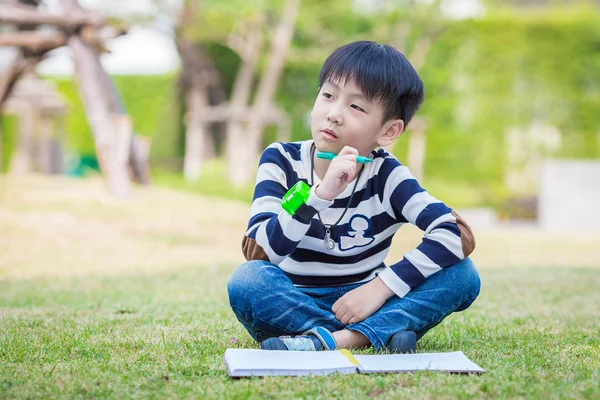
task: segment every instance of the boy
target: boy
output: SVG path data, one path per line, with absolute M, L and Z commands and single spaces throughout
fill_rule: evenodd
M 237 318 L 264 350 L 327 350 L 373 346 L 377 351 L 414 352 L 417 340 L 451 313 L 467 309 L 479 294 L 480 284 L 478 273 L 467 256 L 473 251 L 475 242 L 470 228 L 456 213 L 422 189 L 408 170 L 392 155 L 381 149 L 391 145 L 403 131 L 424 99 L 423 83 L 406 58 L 391 46 L 361 40 L 341 47 L 327 58 L 319 75 L 319 90 L 311 116 L 312 140 L 295 143 L 274 143 L 264 151 L 259 164 L 251 215 L 242 246 L 247 262 L 235 271 L 228 283 L 230 303 Z M 390 267 L 383 264 L 394 234 L 407 221 L 425 231 L 422 243 Z M 336 158 L 324 159 L 317 157 L 319 152 L 334 153 Z

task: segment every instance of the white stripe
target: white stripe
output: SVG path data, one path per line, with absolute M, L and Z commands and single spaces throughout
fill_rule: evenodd
M 408 293 L 409 293 L 411 289 L 409 285 L 402 280 L 388 267 L 382 272 L 378 275 L 382 280 L 394 293 L 400 297 L 404 297 Z
M 358 214 L 363 215 L 370 220 L 374 216 L 380 214 L 382 210 L 382 204 L 376 193 L 373 196 L 360 202 L 356 208 L 348 208 L 344 217 L 337 225 L 347 224 L 352 217 L 352 216 Z M 321 218 L 325 224 L 332 224 L 336 222 L 344 212 L 344 208 L 328 208 L 320 212 Z
M 303 164 L 301 160 L 298 161 L 293 159 L 291 155 L 287 152 L 281 144 L 276 143 L 272 146 L 277 149 L 284 158 L 288 160 L 293 170 L 297 173 L 299 178 L 302 179 L 302 178 L 306 179 L 306 173 Z
M 333 201 L 329 200 L 322 199 L 316 194 L 316 190 L 317 186 L 315 185 L 311 187 L 309 196 L 306 203 L 307 205 L 311 206 L 320 212 L 325 210 L 333 204 Z
M 409 199 L 405 205 L 402 210 L 402 214 L 410 223 L 416 224 L 416 220 L 418 216 L 429 204 L 436 203 L 440 203 L 440 201 L 433 197 L 428 192 L 424 191 L 415 194 Z
M 424 253 L 417 249 L 414 249 L 403 256 L 416 267 L 423 275 L 426 278 L 441 270 L 442 269 L 439 265 L 435 263 L 428 257 Z
M 278 216 L 278 221 L 285 236 L 290 240 L 295 242 L 299 242 L 305 236 L 311 224 L 304 224 L 296 220 L 284 210 L 281 210 Z
M 440 243 L 455 255 L 461 260 L 465 258 L 462 249 L 462 243 L 460 237 L 456 235 L 450 231 L 446 229 L 441 228 L 439 229 L 435 229 L 430 233 L 424 236 L 430 239 L 436 241 Z
M 251 217 L 263 212 L 272 212 L 277 214 L 281 209 L 281 199 L 273 196 L 264 196 L 254 200 L 251 207 Z
M 300 241 L 306 234 L 306 232 L 310 226 L 309 224 L 304 224 L 293 219 L 288 213 L 283 210 L 282 209 L 277 218 L 285 237 L 294 242 Z M 277 264 L 286 257 L 289 256 L 287 254 L 283 257 L 277 255 L 270 244 L 266 230 L 269 221 L 264 221 L 260 226 L 256 234 L 256 242 L 262 247 L 272 263 Z
M 397 217 L 394 212 L 393 208 L 391 205 L 391 197 L 393 192 L 400 183 L 408 179 L 414 179 L 408 168 L 405 166 L 399 166 L 394 169 L 389 175 L 384 189 L 383 198 L 383 206 L 386 211 L 389 214 L 394 217 Z
M 263 163 L 258 167 L 256 181 L 256 185 L 264 181 L 271 180 L 283 185 L 285 189 L 287 182 L 286 175 L 282 168 L 278 165 L 273 163 Z
M 279 264 L 280 268 L 287 272 L 298 275 L 319 276 L 342 276 L 351 275 L 367 271 L 382 263 L 389 252 L 389 247 L 380 252 L 357 263 L 353 264 L 333 264 L 321 262 L 304 262 L 300 263 L 295 261 L 288 257 Z
M 258 245 L 262 247 L 265 252 L 271 263 L 277 264 L 284 258 L 277 255 L 272 249 L 269 243 L 266 232 L 266 227 L 267 223 L 263 223 L 259 228 L 256 234 L 256 241 Z
M 263 221 L 258 222 L 250 227 L 246 232 L 245 235 L 249 237 L 250 233 L 261 224 L 263 223 L 267 223 L 269 221 L 267 220 Z
M 450 213 L 448 213 L 441 216 L 436 219 L 426 228 L 425 233 L 426 234 L 428 234 L 433 229 L 437 226 L 443 223 L 448 222 L 456 222 L 456 218 Z
M 361 253 L 375 246 L 396 233 L 396 231 L 405 223 L 397 223 L 387 228 L 383 231 L 374 236 L 375 240 L 366 247 L 358 247 L 343 251 L 339 250 L 339 243 L 336 243 L 336 248 L 331 253 L 338 256 L 353 256 Z M 319 250 L 324 249 L 323 239 L 308 236 L 304 236 L 300 242 L 297 248 L 300 249 L 312 250 L 319 249 Z

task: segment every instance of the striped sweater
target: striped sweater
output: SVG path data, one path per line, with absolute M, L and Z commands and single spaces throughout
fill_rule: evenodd
M 312 183 L 310 156 L 313 141 L 271 144 L 263 153 L 260 160 L 248 228 L 241 246 L 247 260 L 263 259 L 279 266 L 296 286 L 332 286 L 369 281 L 378 275 L 396 295 L 402 297 L 432 274 L 457 263 L 471 253 L 474 247 L 473 235 L 467 224 L 453 211 L 422 188 L 407 168 L 392 155 L 381 149 L 372 153 L 374 161 L 365 165 L 357 183 L 352 203 L 348 204 L 355 184 L 355 180 L 333 201 L 321 200 L 314 192 L 314 188 L 320 181 L 316 174 Z M 284 194 L 300 179 L 312 187 L 307 203 L 318 210 L 324 224 L 334 224 L 348 205 L 348 210 L 336 227 L 331 230 L 331 237 L 335 242 L 335 249 L 329 250 L 324 246 L 325 228 L 316 215 L 310 222 L 303 222 L 282 209 L 281 204 Z M 389 251 L 394 234 L 404 223 L 412 223 L 424 231 L 424 237 L 418 247 L 405 254 L 402 260 L 387 267 L 383 262 Z

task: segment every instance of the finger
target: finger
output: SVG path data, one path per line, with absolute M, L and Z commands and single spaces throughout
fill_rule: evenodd
M 348 154 L 340 155 L 333 160 L 338 160 L 338 162 L 345 161 L 343 162 L 357 163 L 356 158 L 358 154 L 352 153 L 350 154 Z
M 353 316 L 350 312 L 347 312 L 340 320 L 341 323 L 345 325 L 348 325 L 350 320 L 354 317 Z
M 340 308 L 335 314 L 336 320 L 337 318 L 340 322 L 344 316 L 347 312 L 348 311 L 344 308 Z
M 356 315 L 349 319 L 348 324 L 348 325 L 351 324 L 360 322 L 364 319 L 357 315 Z
M 337 312 L 341 305 L 339 298 L 332 306 L 332 310 L 334 314 Z

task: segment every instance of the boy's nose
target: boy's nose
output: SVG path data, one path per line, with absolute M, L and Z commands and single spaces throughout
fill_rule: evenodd
M 328 121 L 334 123 L 338 125 L 340 125 L 343 123 L 343 119 L 342 118 L 341 113 L 335 110 L 331 110 L 327 115 L 327 117 Z

